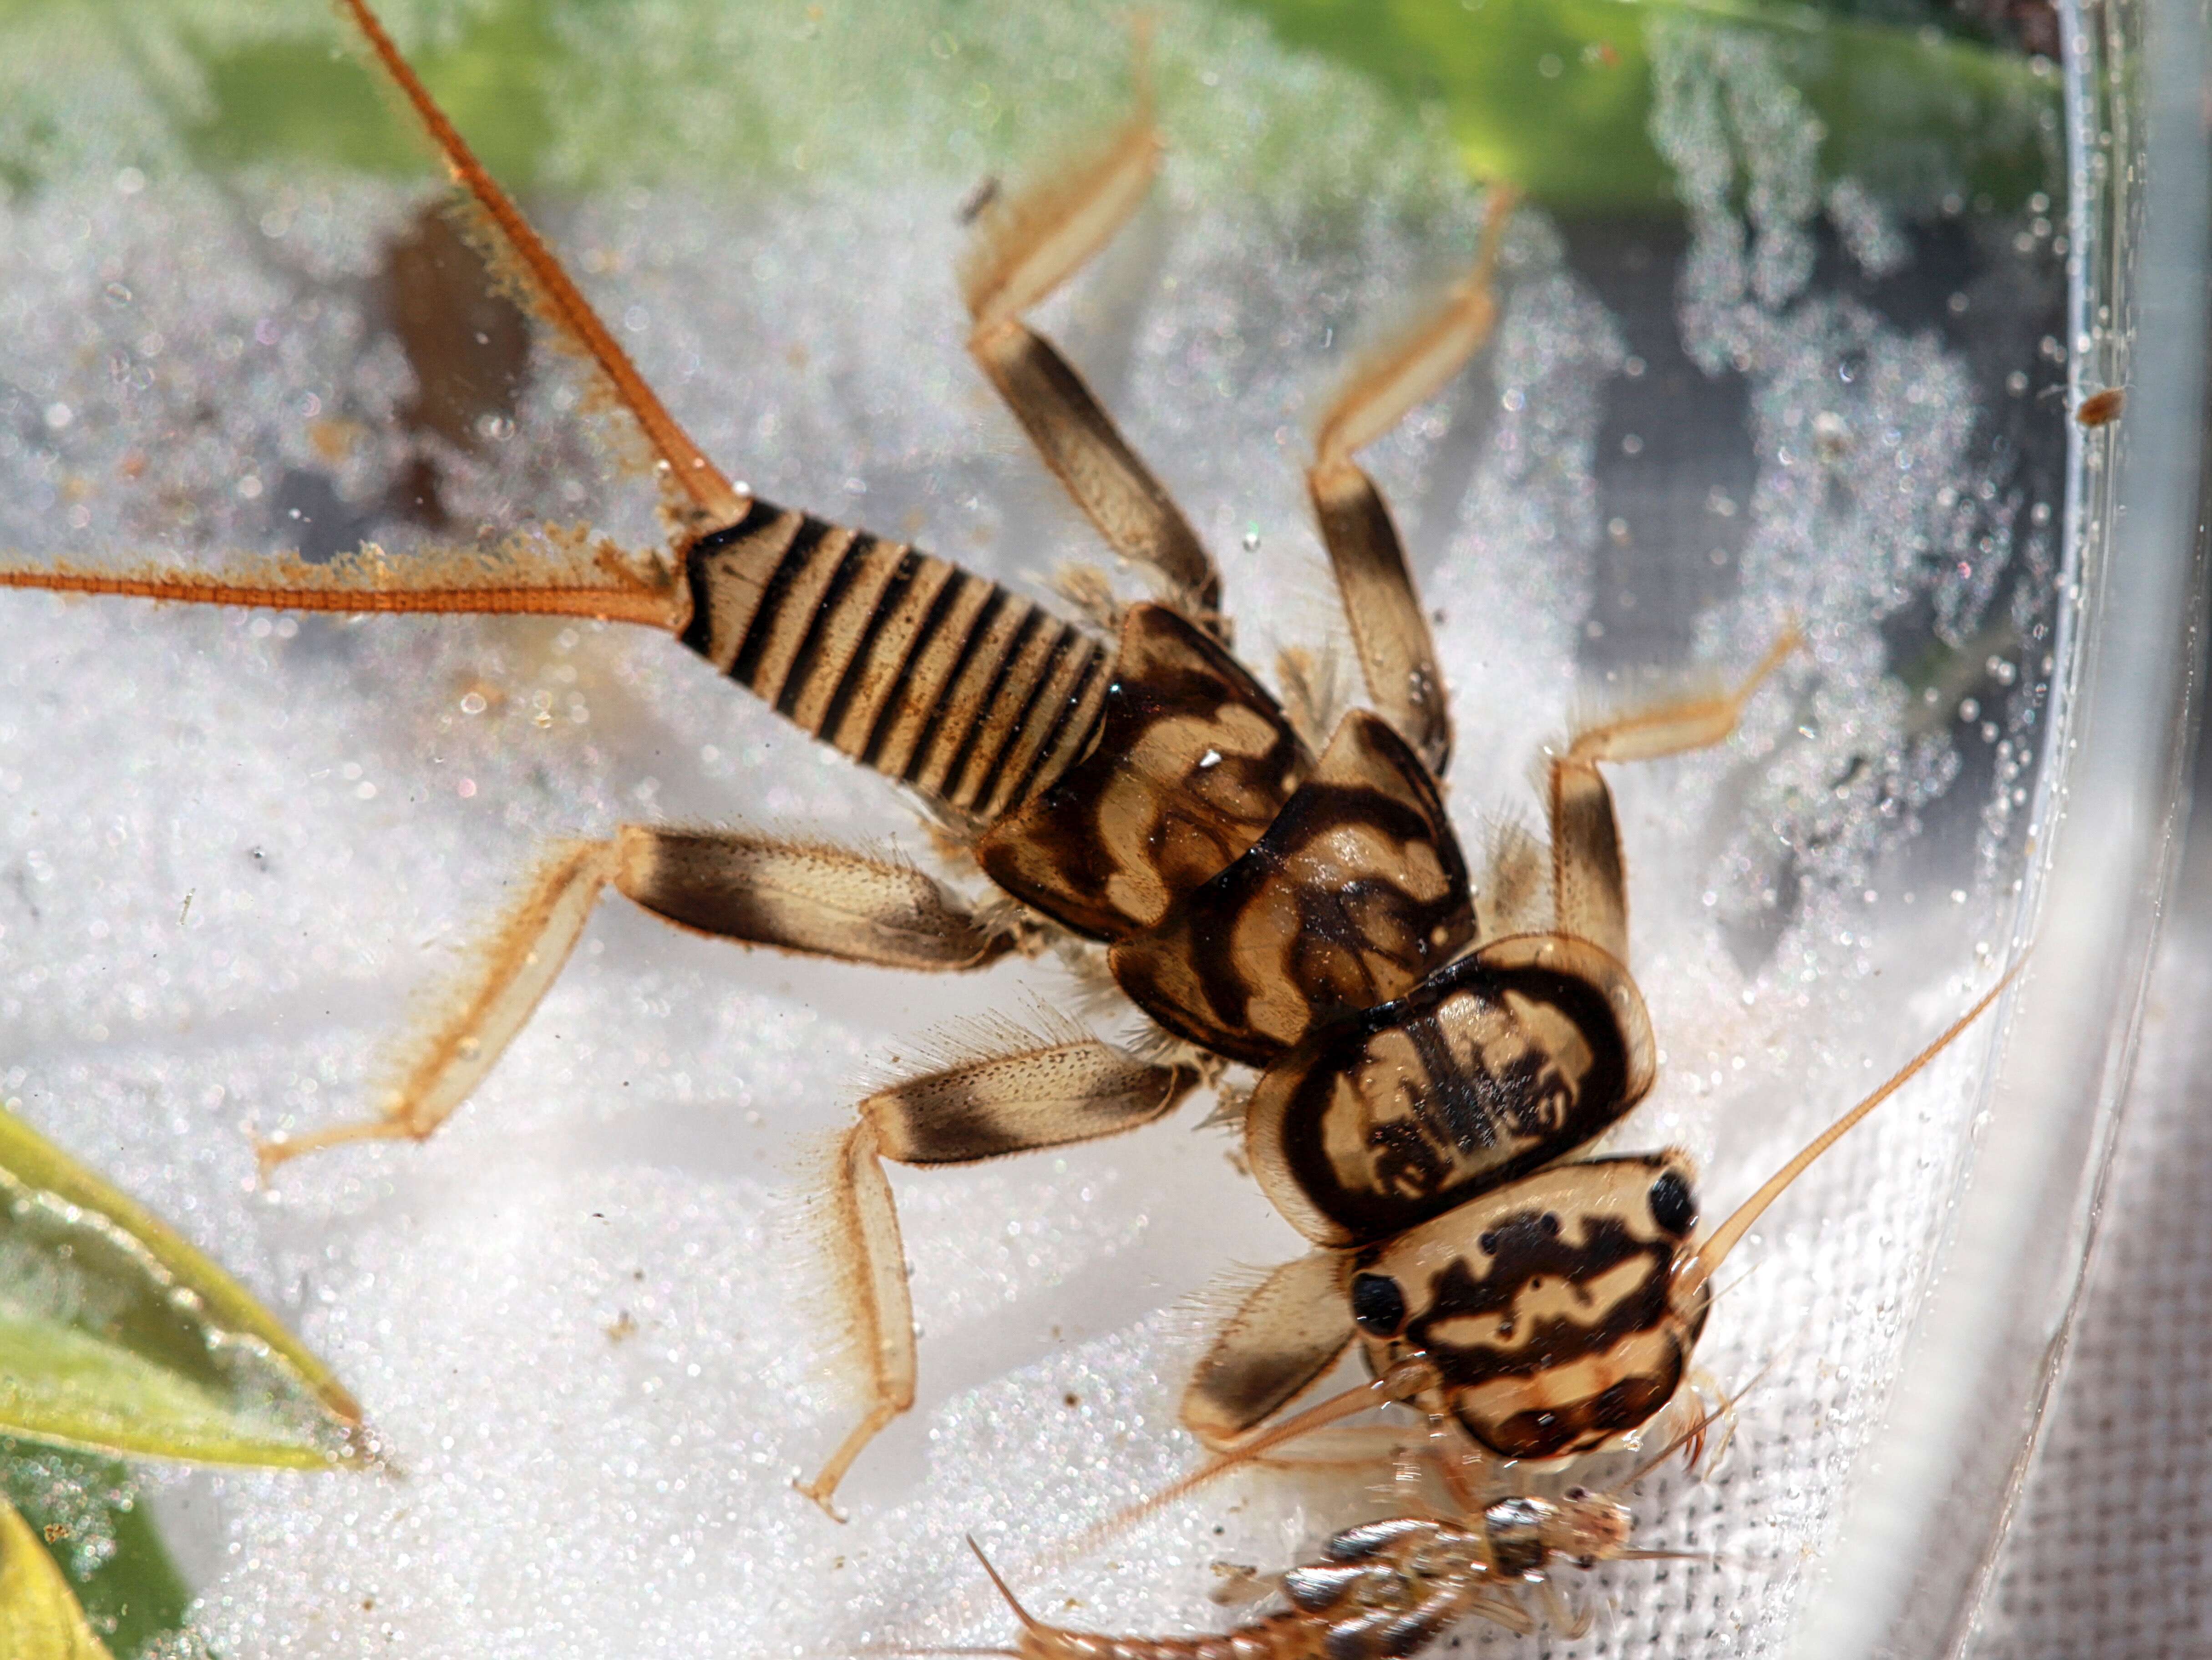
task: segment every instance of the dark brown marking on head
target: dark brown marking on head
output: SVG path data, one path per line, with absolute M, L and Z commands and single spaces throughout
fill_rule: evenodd
M 1583 1218 L 1578 1238 L 1568 1238 L 1555 1211 L 1526 1211 L 1502 1219 L 1480 1238 L 1480 1247 L 1492 1257 L 1489 1273 L 1477 1280 L 1467 1258 L 1455 1258 L 1431 1280 L 1425 1306 L 1404 1327 L 1407 1341 L 1429 1356 L 1447 1385 L 1474 1381 L 1501 1371 L 1528 1375 L 1609 1348 L 1626 1334 L 1649 1328 L 1665 1308 L 1665 1268 L 1672 1264 L 1673 1251 L 1633 1233 L 1612 1217 Z M 1601 1304 L 1581 1288 L 1639 1260 L 1652 1264 L 1652 1272 L 1638 1277 L 1632 1292 Z M 1575 1312 L 1531 1318 L 1519 1307 L 1525 1294 L 1553 1285 L 1572 1286 Z M 1480 1319 L 1493 1325 L 1498 1342 L 1454 1341 L 1449 1335 Z
M 1327 1022 L 1402 996 L 1462 948 L 1476 930 L 1466 866 L 1433 780 L 1402 738 L 1380 717 L 1358 711 L 1347 717 L 1314 771 L 1255 844 L 1232 864 L 1194 892 L 1152 931 L 1116 944 L 1111 960 L 1117 981 L 1139 1005 L 1177 1034 L 1235 1058 L 1263 1065 Z
M 1427 1409 L 1455 1417 L 1476 1441 L 1508 1457 L 1548 1457 L 1588 1449 L 1647 1420 L 1679 1387 L 1699 1320 L 1684 1320 L 1668 1295 L 1686 1245 L 1655 1218 L 1651 1194 L 1671 1175 L 1687 1190 L 1687 1166 L 1679 1154 L 1662 1154 L 1558 1166 L 1362 1252 L 1353 1260 L 1358 1271 L 1389 1275 L 1406 1287 L 1412 1309 L 1398 1336 L 1366 1342 L 1369 1361 L 1378 1373 L 1417 1354 L 1436 1378 L 1419 1403 Z
M 1311 762 L 1273 697 L 1219 645 L 1174 612 L 1157 605 L 1138 605 L 1128 614 L 1092 748 L 1037 797 L 993 827 L 977 845 L 978 860 L 998 885 L 1076 931 L 1103 939 L 1120 939 L 1158 922 L 1177 897 L 1208 880 L 1245 852 L 1273 821 Z
M 1247 1148 L 1261 1184 L 1293 1224 L 1318 1243 L 1342 1245 L 1391 1237 L 1556 1160 L 1601 1135 L 1638 1102 L 1650 1078 L 1623 1025 L 1625 974 L 1603 954 L 1571 942 L 1538 960 L 1530 953 L 1484 951 L 1442 968 L 1405 997 L 1331 1026 L 1267 1071 L 1247 1114 Z M 1627 1004 L 1628 1021 L 1642 1033 L 1640 1004 Z
M 1474 1416 L 1462 1405 L 1454 1414 L 1470 1435 L 1500 1455 L 1510 1458 L 1547 1458 L 1592 1449 L 1644 1423 L 1663 1409 L 1677 1392 L 1686 1368 L 1686 1354 L 1682 1346 L 1669 1335 L 1660 1344 L 1664 1363 L 1618 1380 L 1594 1396 L 1528 1409 L 1498 1417 Z

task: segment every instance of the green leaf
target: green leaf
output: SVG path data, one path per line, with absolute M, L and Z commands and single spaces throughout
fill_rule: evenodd
M 116 1461 L 27 1443 L 0 1441 L 0 1502 L 13 1502 L 52 1559 L 93 1627 L 119 1660 L 155 1652 L 170 1660 L 205 1652 L 195 1641 L 179 1642 L 174 1635 L 185 1630 L 192 1596 L 167 1552 L 131 1469 Z
M 8 1112 L 0 1110 L 0 1433 L 131 1456 L 313 1469 L 359 1460 L 353 1443 L 362 1410 L 326 1366 L 221 1269 L 143 1208 L 71 1160 Z
M 12 1506 L 0 1499 L 0 1655 L 13 1660 L 112 1660 L 108 1649 L 95 1637 L 69 1584 L 32 1529 Z
M 1256 186 L 1328 124 L 1328 142 L 1354 150 L 1427 130 L 1421 117 L 1437 115 L 1468 170 L 1567 210 L 1674 210 L 1672 176 L 1650 141 L 1653 30 L 1740 32 L 1764 42 L 1827 129 L 1822 165 L 1910 212 L 1983 193 L 2009 205 L 2063 178 L 2057 73 L 2048 62 L 1963 36 L 1958 9 L 1936 0 L 1826 0 L 1814 5 L 1744 0 L 1236 0 L 1180 15 L 1158 45 L 1165 124 L 1179 152 L 1224 149 Z M 525 195 L 550 184 L 574 189 L 608 168 L 627 179 L 707 172 L 722 182 L 750 177 L 855 167 L 876 152 L 921 147 L 956 173 L 1029 159 L 1114 114 L 1127 33 L 1111 9 L 1056 9 L 1010 28 L 994 10 L 950 0 L 830 0 L 803 13 L 693 0 L 483 0 L 428 19 L 387 8 L 417 70 L 496 175 Z M 9 51 L 0 51 L 0 104 L 38 112 L 60 86 L 88 84 L 136 59 L 201 167 L 311 161 L 406 177 L 425 172 L 427 148 L 326 8 L 192 0 L 128 16 L 111 39 L 63 7 L 9 26 Z M 1337 125 L 1342 85 L 1303 109 L 1266 109 L 1261 123 L 1285 122 L 1281 142 L 1252 129 L 1250 108 L 1212 95 L 1197 77 L 1232 40 L 1239 13 L 1370 84 L 1386 118 Z M 82 117 L 0 118 L 0 185 L 26 189 L 60 168 Z M 1051 78 L 1060 58 L 1114 68 L 1070 85 Z M 9 83 L 9 55 L 48 64 L 36 82 Z
M 242 1407 L 224 1393 L 201 1385 L 111 1341 L 101 1340 L 59 1322 L 0 1316 L 0 1431 L 64 1445 L 210 1463 L 319 1469 L 341 1461 L 329 1448 L 276 1415 Z
M 1539 199 L 1570 209 L 1674 207 L 1673 179 L 1649 136 L 1653 80 L 1648 43 L 1651 28 L 1691 27 L 1753 33 L 1776 47 L 1784 71 L 1826 124 L 1825 170 L 1853 176 L 1890 202 L 1930 207 L 1945 193 L 1986 192 L 2008 204 L 2045 185 L 2057 166 L 2059 82 L 2048 64 L 1940 32 L 1853 21 L 1803 5 L 1751 3 L 1751 0 L 1243 0 L 1286 40 L 1362 70 L 1404 98 L 1442 106 L 1462 154 L 1477 176 L 1513 184 Z

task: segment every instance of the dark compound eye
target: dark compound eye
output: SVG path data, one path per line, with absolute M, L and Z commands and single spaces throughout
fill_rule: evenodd
M 1687 1184 L 1678 1173 L 1671 1170 L 1661 1174 L 1650 1189 L 1649 1200 L 1654 1221 L 1663 1231 L 1678 1238 L 1686 1235 L 1697 1221 L 1696 1203 Z
M 1351 1291 L 1351 1306 L 1355 1324 L 1371 1336 L 1381 1337 L 1394 1336 L 1403 1324 L 1407 1312 L 1403 1292 L 1395 1280 L 1387 1275 L 1363 1273 L 1354 1277 Z

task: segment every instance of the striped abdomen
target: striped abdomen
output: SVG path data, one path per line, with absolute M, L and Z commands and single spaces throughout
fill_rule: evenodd
M 1097 724 L 1112 668 L 1107 651 L 1085 633 L 996 584 L 905 546 L 756 500 L 742 521 L 696 542 L 687 562 L 693 613 L 683 641 L 811 734 L 871 767 L 990 823 L 1050 785 L 1083 751 Z

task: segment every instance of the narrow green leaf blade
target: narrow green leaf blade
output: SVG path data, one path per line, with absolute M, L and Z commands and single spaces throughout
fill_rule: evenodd
M 0 1172 L 26 1187 L 105 1217 L 131 1236 L 178 1287 L 201 1300 L 211 1323 L 230 1333 L 256 1338 L 283 1360 L 335 1416 L 354 1425 L 361 1422 L 362 1409 L 327 1366 L 229 1275 L 148 1209 L 76 1162 L 10 1113 L 0 1109 Z
M 130 1350 L 64 1324 L 0 1314 L 0 1433 L 87 1450 L 211 1463 L 319 1469 L 343 1461 L 327 1445 L 276 1413 L 231 1400 Z
M 355 1461 L 361 1409 L 325 1365 L 239 1284 L 148 1210 L 75 1161 L 5 1111 L 0 1111 L 0 1433 L 130 1456 L 316 1469 Z

